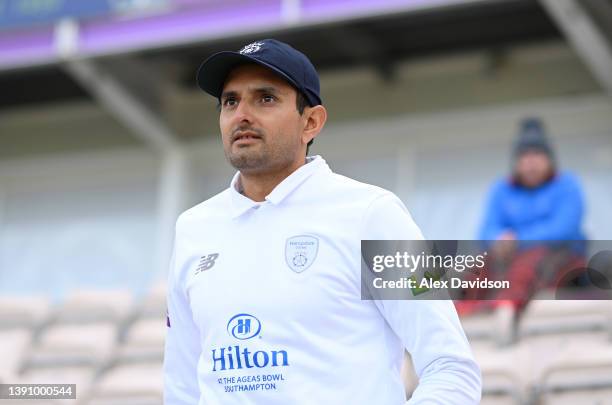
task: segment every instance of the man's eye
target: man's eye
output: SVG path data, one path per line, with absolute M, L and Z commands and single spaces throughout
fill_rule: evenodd
M 237 104 L 237 100 L 233 98 L 228 98 L 223 101 L 223 106 L 229 107 L 234 106 Z
M 275 97 L 271 95 L 265 95 L 263 96 L 262 97 L 262 101 L 265 103 L 269 103 L 274 101 L 275 99 Z

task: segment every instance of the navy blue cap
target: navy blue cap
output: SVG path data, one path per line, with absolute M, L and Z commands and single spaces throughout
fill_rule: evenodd
M 310 106 L 322 104 L 320 93 L 320 86 L 318 73 L 308 58 L 302 53 L 287 44 L 274 39 L 263 39 L 246 45 L 239 51 L 224 51 L 216 53 L 205 60 L 199 68 L 197 74 L 197 83 L 200 88 L 216 98 L 220 98 L 225 80 L 232 69 L 246 63 L 254 63 L 268 68 L 286 80 L 304 95 Z

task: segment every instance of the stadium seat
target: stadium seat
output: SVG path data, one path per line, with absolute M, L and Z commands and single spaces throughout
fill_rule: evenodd
M 0 330 L 18 327 L 24 327 L 33 328 L 39 326 L 49 315 L 49 302 L 45 297 L 29 296 L 0 296 Z
M 86 402 L 87 405 L 161 405 L 163 400 L 163 374 L 160 361 L 118 366 L 107 370 L 95 383 Z
M 164 319 L 144 319 L 136 322 L 132 325 L 127 334 L 127 342 L 142 345 L 163 345 L 165 339 L 167 327 Z
M 75 400 L 62 400 L 56 399 L 58 400 L 43 399 L 39 400 L 29 399 L 25 400 L 21 399 L 19 400 L 0 400 L 2 405 L 22 405 L 26 404 L 29 405 L 78 405 L 78 402 L 75 403 Z
M 165 319 L 159 317 L 156 319 L 140 319 L 131 324 L 126 334 L 125 339 L 122 345 L 118 347 L 117 357 L 117 361 L 122 362 L 127 362 L 151 360 L 163 361 L 163 355 L 166 331 Z
M 524 346 L 518 345 L 500 348 L 494 341 L 473 344 L 473 352 L 481 370 L 483 380 L 482 403 L 497 404 L 512 404 L 519 405 L 523 403 L 528 391 L 528 381 L 524 378 L 528 373 L 529 361 L 528 354 Z
M 535 392 L 539 395 L 542 403 L 547 404 L 568 403 L 575 398 L 584 398 L 590 402 L 579 401 L 573 403 L 612 403 L 612 345 L 609 341 L 603 340 L 574 339 L 563 347 L 551 364 L 544 369 L 537 383 Z M 605 397 L 607 392 L 607 402 L 596 402 Z
M 132 309 L 133 301 L 133 297 L 131 292 L 127 290 L 79 290 L 69 294 L 57 310 L 54 322 L 59 323 L 80 323 L 106 321 L 120 322 L 126 319 Z
M 460 320 L 468 339 L 472 342 L 483 340 L 491 340 L 501 347 L 510 344 L 515 340 L 516 332 L 515 314 L 513 307 L 501 305 L 490 311 L 484 312 L 479 312 L 469 315 L 461 316 Z
M 26 351 L 31 343 L 32 338 L 32 334 L 31 330 L 23 328 L 18 329 L 4 330 L 0 330 L 0 383 L 10 383 L 18 371 Z
M 77 400 L 72 399 L 62 400 L 46 400 L 40 404 L 70 404 L 75 405 L 81 403 L 81 399 L 85 398 L 90 387 L 95 373 L 95 367 L 38 367 L 34 366 L 25 370 L 18 378 L 16 382 L 26 384 L 76 384 L 76 396 Z M 36 403 L 29 400 L 26 403 Z M 25 403 L 23 400 L 21 404 Z
M 527 365 L 524 376 L 525 380 L 529 383 L 529 391 L 531 401 L 537 393 L 538 387 L 547 371 L 561 360 L 571 348 L 577 345 L 583 345 L 586 351 L 596 351 L 598 347 L 607 345 L 607 335 L 602 332 L 585 331 L 587 332 L 559 333 L 553 333 L 538 335 L 532 335 L 522 338 L 518 345 L 524 348 L 525 352 L 524 360 Z
M 166 296 L 167 286 L 165 281 L 158 281 L 151 286 L 141 301 L 138 303 L 136 311 L 139 317 L 156 318 L 161 317 L 165 317 L 166 313 Z
M 111 398 L 95 398 L 90 401 L 86 402 L 87 405 L 163 405 L 163 399 L 157 396 L 149 396 L 143 395 L 141 396 L 130 396 Z
M 568 392 L 551 393 L 546 398 L 541 401 L 541 405 L 574 405 L 578 404 L 583 405 L 612 405 L 612 389 L 592 389 L 580 391 L 579 390 Z
M 569 333 L 589 331 L 602 331 L 610 334 L 610 328 L 612 316 L 612 302 L 603 300 L 553 300 L 535 299 L 529 303 L 519 323 L 519 336 L 523 337 L 542 334 L 550 334 Z
M 484 393 L 481 400 L 480 405 L 521 405 L 525 402 L 517 402 L 517 399 L 504 393 L 497 395 L 491 392 L 487 392 L 489 393 Z
M 111 322 L 99 322 L 84 324 L 61 324 L 53 325 L 43 331 L 38 342 L 32 349 L 24 366 L 28 367 L 35 366 L 53 366 L 58 365 L 65 366 L 69 365 L 90 366 L 97 365 L 104 361 L 111 353 L 116 341 L 117 331 L 117 325 Z

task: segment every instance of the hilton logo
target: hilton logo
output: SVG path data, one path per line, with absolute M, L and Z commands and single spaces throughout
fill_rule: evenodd
M 253 352 L 247 347 L 242 347 L 237 345 L 211 349 L 211 353 L 213 364 L 212 372 L 248 368 L 284 367 L 289 366 L 288 352 L 285 350 L 260 350 Z M 261 323 L 255 316 L 245 313 L 241 313 L 233 316 L 228 322 L 226 329 L 229 335 L 236 339 L 244 341 L 258 336 L 261 330 Z
M 230 319 L 227 325 L 227 330 L 230 335 L 239 340 L 245 340 L 250 339 L 256 336 L 260 333 L 261 329 L 261 324 L 257 318 L 251 315 L 242 313 L 244 314 L 238 314 Z

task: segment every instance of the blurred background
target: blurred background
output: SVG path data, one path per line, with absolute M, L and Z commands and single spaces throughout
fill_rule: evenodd
M 91 404 L 155 404 L 161 402 L 161 367 L 165 322 L 165 278 L 177 214 L 227 188 L 233 172 L 223 155 L 215 100 L 196 89 L 195 73 L 200 63 L 216 50 L 236 50 L 257 39 L 272 37 L 285 41 L 308 55 L 320 73 L 323 99 L 329 113 L 328 124 L 310 151 L 323 156 L 335 172 L 390 189 L 403 200 L 428 239 L 477 239 L 491 183 L 510 174 L 514 141 L 523 118 L 536 117 L 544 123 L 560 168 L 571 171 L 581 181 L 585 204 L 583 230 L 590 240 L 612 240 L 612 2 L 603 0 L 0 0 L 0 357 L 0 382 L 77 382 L 79 402 Z M 607 301 L 532 301 L 519 321 L 500 311 L 462 320 L 484 371 L 483 403 L 504 404 L 551 403 L 612 404 L 612 308 Z M 408 364 L 405 372 L 408 396 L 416 383 Z

